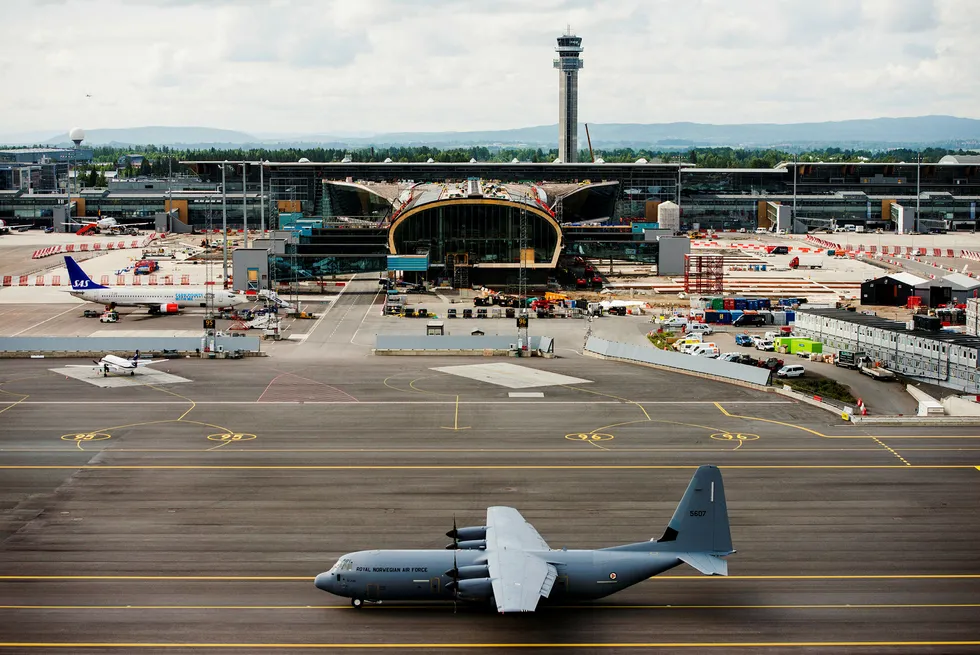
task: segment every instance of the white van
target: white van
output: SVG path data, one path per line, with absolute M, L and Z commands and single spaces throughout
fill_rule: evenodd
M 678 340 L 673 343 L 673 348 L 678 351 L 683 351 L 688 347 L 694 345 L 698 345 L 702 343 L 702 339 L 700 335 L 696 334 L 693 334 Z
M 702 344 L 691 349 L 688 354 L 698 357 L 717 357 L 719 354 L 719 349 L 713 344 Z
M 716 354 L 718 354 L 717 349 L 717 345 L 712 342 L 698 342 L 700 343 L 690 344 L 684 347 L 681 351 L 687 354 L 693 354 L 694 351 L 704 348 L 713 348 L 716 350 Z
M 687 326 L 687 333 L 692 334 L 709 335 L 713 333 L 713 329 L 710 324 L 700 323 L 692 323 Z
M 687 317 L 681 316 L 671 316 L 663 321 L 661 324 L 664 327 L 678 327 L 685 326 L 689 323 Z
M 783 378 L 800 377 L 804 375 L 805 371 L 804 367 L 800 365 L 787 365 L 780 368 L 776 373 L 777 377 Z

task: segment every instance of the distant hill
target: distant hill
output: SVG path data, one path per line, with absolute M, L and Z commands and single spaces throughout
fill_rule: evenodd
M 260 140 L 249 134 L 243 132 L 214 128 L 198 127 L 150 126 L 148 127 L 86 130 L 85 145 L 92 146 L 109 145 L 118 146 L 135 145 L 182 146 L 239 145 L 259 142 Z M 66 145 L 71 143 L 67 132 L 46 139 L 43 143 L 47 145 Z
M 784 124 L 769 123 L 720 125 L 684 122 L 657 124 L 589 124 L 593 147 L 601 148 L 625 147 L 659 149 L 722 146 L 754 148 L 777 147 L 854 147 L 877 148 L 936 145 L 948 147 L 976 147 L 980 142 L 980 120 L 947 116 L 900 117 L 827 122 Z M 355 137 L 318 134 L 271 138 L 260 138 L 244 132 L 204 127 L 145 127 L 114 129 L 94 129 L 87 132 L 86 145 L 149 145 L 187 147 L 264 147 L 319 146 L 356 148 L 371 146 L 430 146 L 442 148 L 477 146 L 530 147 L 547 149 L 557 147 L 557 125 L 544 125 L 502 130 L 456 132 L 398 132 Z M 53 145 L 70 143 L 65 133 L 38 142 Z M 579 146 L 587 147 L 584 126 L 579 126 Z

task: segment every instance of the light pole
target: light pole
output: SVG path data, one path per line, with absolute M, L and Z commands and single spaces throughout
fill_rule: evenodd
M 248 250 L 249 244 L 248 230 L 247 223 L 247 197 L 246 193 L 247 187 L 247 163 L 243 159 L 242 164 L 242 188 L 243 216 L 243 226 L 244 248 Z
M 267 162 L 260 159 L 260 235 L 264 238 L 265 228 L 264 190 L 264 167 Z
M 85 133 L 83 129 L 79 127 L 75 127 L 70 130 L 69 136 L 74 144 L 74 148 L 69 158 L 68 171 L 68 175 L 66 187 L 67 191 L 67 203 L 66 222 L 71 223 L 71 166 L 72 162 L 77 156 L 77 150 L 80 144 L 85 139 Z
M 226 169 L 229 162 L 225 160 L 222 166 L 222 183 L 221 187 L 222 193 L 222 221 L 223 243 L 223 284 L 224 288 L 228 288 L 228 249 L 227 226 L 227 204 L 226 181 Z
M 920 206 L 920 200 L 921 196 L 920 189 L 921 167 L 921 152 L 917 152 L 917 166 L 916 171 L 917 175 L 916 186 L 916 206 L 915 227 L 915 231 L 919 232 Z

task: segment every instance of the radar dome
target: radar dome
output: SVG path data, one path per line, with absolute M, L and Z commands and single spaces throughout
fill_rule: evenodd
M 430 157 L 426 161 L 426 163 L 434 163 L 434 159 Z
M 392 163 L 392 159 L 390 157 L 386 157 L 383 163 Z
M 512 164 L 516 164 L 520 163 L 518 159 L 517 158 L 513 158 L 511 161 Z
M 605 163 L 604 159 L 600 158 L 596 158 L 594 162 L 596 164 L 603 164 Z
M 558 164 L 562 163 L 562 160 L 559 158 L 555 158 L 553 162 L 553 164 Z
M 638 164 L 647 164 L 648 162 L 648 160 L 644 158 L 638 158 L 635 163 Z
M 310 160 L 308 159 L 309 158 L 303 157 L 298 160 L 298 163 L 310 163 Z
M 75 127 L 70 130 L 69 135 L 70 139 L 77 145 L 83 141 L 85 137 L 85 131 L 79 127 Z
M 478 162 L 477 161 L 475 158 L 471 158 L 469 161 L 469 163 L 473 164 Z

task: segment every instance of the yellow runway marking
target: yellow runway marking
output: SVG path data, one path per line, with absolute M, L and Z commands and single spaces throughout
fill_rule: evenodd
M 877 437 L 871 437 L 875 442 L 884 448 L 901 461 L 907 466 L 912 466 L 909 462 L 896 451 L 884 443 Z
M 511 648 L 534 649 L 553 648 L 577 649 L 634 648 L 638 649 L 661 648 L 705 648 L 720 649 L 743 648 L 859 648 L 908 647 L 960 647 L 980 645 L 979 641 L 755 641 L 751 642 L 594 642 L 454 643 L 393 643 L 389 642 L 369 643 L 263 643 L 151 642 L 0 642 L 0 648 L 71 648 L 131 649 L 142 648 L 167 649 L 216 649 L 249 650 L 355 649 L 360 650 L 377 649 L 396 650 L 475 649 L 502 649 Z

